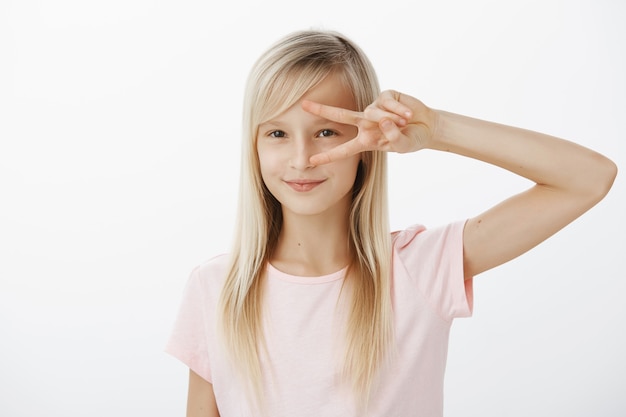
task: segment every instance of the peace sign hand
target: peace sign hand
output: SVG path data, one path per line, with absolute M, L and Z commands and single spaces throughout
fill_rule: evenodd
M 437 113 L 415 98 L 392 90 L 384 92 L 362 112 L 358 112 L 305 100 L 302 103 L 302 108 L 309 113 L 340 123 L 353 125 L 358 128 L 358 135 L 353 139 L 325 152 L 314 155 L 310 158 L 311 165 L 319 165 L 346 158 L 361 152 L 375 150 L 403 153 L 412 152 L 428 147 L 433 135 L 437 122 Z

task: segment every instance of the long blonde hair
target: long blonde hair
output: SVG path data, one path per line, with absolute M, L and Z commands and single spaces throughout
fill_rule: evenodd
M 244 103 L 242 154 L 238 214 L 229 270 L 221 296 L 222 330 L 227 350 L 232 356 L 233 361 L 258 398 L 262 394 L 260 356 L 264 347 L 262 323 L 263 273 L 277 242 L 282 223 L 281 206 L 262 182 L 256 146 L 257 129 L 260 124 L 282 113 L 331 73 L 339 74 L 352 92 L 358 111 L 364 110 L 379 94 L 378 80 L 371 64 L 360 48 L 337 32 L 312 30 L 292 33 L 275 44 L 258 59 L 248 78 Z M 368 398 L 375 377 L 389 351 L 392 338 L 392 319 L 390 290 L 391 248 L 388 220 L 387 201 L 386 156 L 382 151 L 364 152 L 355 180 L 350 216 L 350 241 L 351 257 L 349 286 L 351 305 L 346 332 L 343 374 L 361 400 Z

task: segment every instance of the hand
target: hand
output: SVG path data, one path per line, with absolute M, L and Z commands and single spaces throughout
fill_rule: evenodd
M 354 125 L 358 128 L 358 133 L 355 138 L 328 151 L 314 155 L 310 159 L 311 164 L 318 165 L 340 160 L 364 151 L 376 150 L 403 153 L 416 151 L 427 147 L 433 137 L 437 121 L 437 113 L 415 98 L 392 90 L 384 92 L 362 112 L 358 112 L 304 100 L 301 107 L 308 112 L 339 123 Z

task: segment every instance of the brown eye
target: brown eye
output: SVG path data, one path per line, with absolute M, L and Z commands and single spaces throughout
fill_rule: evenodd
M 268 136 L 275 138 L 284 138 L 285 136 L 285 132 L 280 130 L 277 130 L 270 132 Z
M 329 129 L 324 129 L 320 131 L 317 136 L 320 137 L 332 137 L 337 135 L 338 134 L 334 131 Z

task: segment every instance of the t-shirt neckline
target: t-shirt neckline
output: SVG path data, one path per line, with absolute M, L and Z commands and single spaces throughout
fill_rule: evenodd
M 268 277 L 280 279 L 280 280 L 292 283 L 310 285 L 327 283 L 339 280 L 343 278 L 347 269 L 347 266 L 335 272 L 320 276 L 302 276 L 292 275 L 281 271 L 268 262 L 267 267 Z

